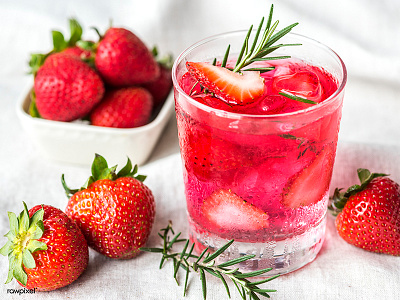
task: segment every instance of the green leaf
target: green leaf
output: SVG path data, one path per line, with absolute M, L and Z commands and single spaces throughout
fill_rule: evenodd
M 20 254 L 16 256 L 12 255 L 9 255 L 10 268 L 12 271 L 12 275 L 11 280 L 10 278 L 10 274 L 8 277 L 6 283 L 8 283 L 12 280 L 12 276 L 19 281 L 23 286 L 26 286 L 27 280 L 27 276 L 25 272 L 22 267 L 22 254 Z
M 92 164 L 91 170 L 94 180 L 98 180 L 105 169 L 109 168 L 108 167 L 107 160 L 106 162 L 105 158 L 100 155 L 96 153 L 95 156 L 95 158 Z
M 95 43 L 91 41 L 86 41 L 80 40 L 76 42 L 76 44 L 79 48 L 90 51 L 94 51 L 95 47 L 96 47 L 96 43 Z
M 231 266 L 245 261 L 251 259 L 255 257 L 255 255 L 245 255 L 240 257 L 239 257 L 228 261 L 220 264 L 217 266 L 223 268 L 226 267 Z
M 36 54 L 31 54 L 31 57 L 28 64 L 31 70 L 30 71 L 31 74 L 36 75 L 36 74 L 38 70 L 43 64 L 47 56 L 47 54 L 46 54 L 34 53 Z
M 47 245 L 43 242 L 41 242 L 37 240 L 30 240 L 28 244 L 26 249 L 28 249 L 31 253 L 35 253 L 33 252 L 41 250 L 46 250 L 48 249 Z
M 28 249 L 24 249 L 22 255 L 22 259 L 23 263 L 26 268 L 31 269 L 36 267 L 36 264 L 34 259 L 31 253 Z
M 75 45 L 80 39 L 81 41 L 82 33 L 83 31 L 81 26 L 77 20 L 72 18 L 70 20 L 69 18 L 70 34 L 70 38 L 68 42 L 68 47 L 75 46 Z
M 370 171 L 366 169 L 362 169 L 360 168 L 358 169 L 357 170 L 358 176 L 361 183 L 364 183 L 371 175 Z
M 15 236 L 17 236 L 18 232 L 19 225 L 18 223 L 18 219 L 14 212 L 8 212 L 8 215 L 10 227 L 10 232 Z
M 30 224 L 37 224 L 39 221 L 43 222 L 44 212 L 43 206 L 42 208 L 36 211 L 32 216 L 30 222 Z
M 136 178 L 134 179 L 140 180 L 138 181 L 144 182 L 144 180 L 148 177 L 145 175 L 138 175 L 134 177 Z
M 253 286 L 265 283 L 275 279 L 279 277 L 281 275 L 274 275 L 274 276 L 258 281 L 249 283 L 248 285 Z
M 23 202 L 24 208 L 25 209 L 21 212 L 19 222 L 19 233 L 27 232 L 29 230 L 30 220 L 29 213 L 25 202 Z
M 206 299 L 207 291 L 206 281 L 205 274 L 203 269 L 199 269 L 200 277 L 200 278 L 202 285 L 203 299 Z
M 221 67 L 226 67 L 226 65 L 228 58 L 230 49 L 230 45 L 228 45 L 228 47 L 226 51 L 222 62 Z
M 224 252 L 234 241 L 233 239 L 232 239 L 208 257 L 205 259 L 204 259 L 203 263 L 207 263 L 214 259 Z
M 311 104 L 318 104 L 317 102 L 310 100 L 308 100 L 308 99 L 293 95 L 282 92 L 279 92 L 279 95 L 281 95 L 290 99 L 300 102 Z
M 117 173 L 118 178 L 119 177 L 125 177 L 129 175 L 130 174 L 131 174 L 132 169 L 132 165 L 131 161 L 128 156 L 126 165 Z
M 103 169 L 101 173 L 97 179 L 97 180 L 101 179 L 105 179 L 114 180 L 116 176 L 115 172 L 117 168 L 117 166 L 114 166 L 110 168 Z
M 141 251 L 149 252 L 158 253 L 162 253 L 163 251 L 163 249 L 159 248 L 149 248 L 143 247 L 138 249 Z
M 14 279 L 13 272 L 13 268 L 12 270 L 11 265 L 9 265 L 8 274 L 5 284 L 7 284 L 12 281 L 13 277 Z
M 13 243 L 11 241 L 7 241 L 5 245 L 0 249 L 0 254 L 4 256 L 8 256 L 11 251 L 12 251 L 12 247 Z
M 53 30 L 52 33 L 53 47 L 55 52 L 59 52 L 67 48 L 68 45 L 62 33 L 58 31 Z
M 79 191 L 79 189 L 70 189 L 67 185 L 65 181 L 65 178 L 63 173 L 61 177 L 61 182 L 65 192 L 66 196 L 69 198 L 75 194 L 75 193 Z

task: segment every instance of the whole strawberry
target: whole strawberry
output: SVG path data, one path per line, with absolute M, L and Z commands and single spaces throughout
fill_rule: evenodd
M 400 189 L 399 185 L 384 174 L 371 173 L 365 169 L 358 169 L 358 174 L 361 184 L 350 187 L 347 191 L 343 193 L 338 189 L 335 190 L 330 208 L 335 213 L 339 213 L 335 222 L 336 227 L 339 234 L 344 240 L 353 245 L 369 251 L 388 254 L 396 256 L 400 256 Z
M 89 65 L 82 61 L 77 57 L 61 53 L 56 53 L 48 57 L 45 62 L 39 69 L 35 77 L 34 86 L 35 103 L 40 116 L 46 119 L 60 121 L 71 121 L 83 117 L 89 113 L 95 105 L 99 103 L 103 96 L 104 92 L 104 85 L 99 75 Z
M 110 90 L 107 91 L 101 103 L 93 109 L 89 117 L 92 125 L 98 126 L 122 128 L 132 128 L 142 126 L 146 124 L 150 121 L 153 105 L 153 99 L 150 93 L 146 89 L 139 87 L 128 87 L 126 88 L 122 88 Z
M 6 283 L 8 283 L 14 278 L 23 286 L 29 289 L 35 288 L 39 291 L 51 291 L 65 286 L 71 283 L 77 279 L 87 267 L 89 258 L 87 242 L 79 228 L 64 212 L 59 209 L 46 205 L 38 205 L 28 210 L 24 202 L 24 209 L 18 217 L 14 213 L 10 212 L 8 214 L 11 226 L 10 230 L 6 235 L 8 242 L 1 248 L 0 253 L 5 256 L 9 257 L 10 266 L 8 276 Z
M 67 187 L 63 175 L 62 182 L 67 194 L 70 198 L 66 208 L 66 213 L 78 224 L 86 238 L 90 247 L 102 254 L 111 258 L 127 259 L 132 258 L 139 254 L 139 248 L 145 245 L 151 232 L 155 216 L 155 202 L 151 190 L 142 182 L 146 176 L 136 175 L 137 165 L 132 170 L 132 165 L 129 159 L 125 167 L 116 173 L 116 166 L 109 168 L 105 159 L 97 153 L 92 166 L 92 175 L 84 186 L 78 190 L 72 190 Z
M 113 86 L 125 86 L 142 84 L 153 81 L 159 76 L 160 70 L 159 66 L 153 56 L 151 52 L 146 46 L 137 36 L 127 29 L 110 27 L 106 32 L 105 35 L 101 37 L 98 43 L 95 56 L 95 65 L 105 82 Z

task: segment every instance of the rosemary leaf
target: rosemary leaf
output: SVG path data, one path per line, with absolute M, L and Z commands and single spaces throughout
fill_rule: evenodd
M 216 251 L 205 259 L 203 262 L 204 263 L 205 263 L 209 262 L 217 257 L 225 251 L 234 241 L 233 239 L 232 239 L 223 246 Z
M 237 61 L 235 67 L 235 69 L 240 62 L 242 58 L 245 51 L 246 45 L 248 40 L 249 40 L 253 27 L 253 25 L 251 25 L 248 31 L 243 44 L 241 50 L 237 59 Z
M 203 269 L 199 269 L 200 275 L 200 279 L 202 283 L 203 299 L 206 299 L 206 295 L 207 291 L 206 282 L 205 274 Z
M 267 269 L 263 269 L 251 272 L 239 274 L 235 276 L 238 278 L 246 278 L 258 276 L 263 274 L 272 270 L 272 268 L 265 268 Z
M 253 285 L 253 286 L 265 283 L 277 278 L 278 277 L 280 276 L 278 275 L 276 275 L 271 277 L 258 281 L 249 283 L 249 285 Z
M 230 47 L 230 46 L 229 44 L 225 54 L 222 62 L 221 67 L 226 67 L 227 60 L 229 55 Z
M 255 255 L 247 255 L 234 259 L 230 260 L 226 262 L 220 264 L 217 266 L 223 268 L 225 267 L 234 265 L 245 261 L 255 257 Z
M 281 92 L 279 94 L 290 99 L 301 102 L 306 103 L 313 104 L 317 104 L 317 102 L 310 100 L 308 100 L 308 99 L 297 96 L 292 95 L 287 93 Z

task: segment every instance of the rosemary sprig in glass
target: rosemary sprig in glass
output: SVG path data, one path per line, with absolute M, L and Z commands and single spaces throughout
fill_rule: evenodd
M 233 72 L 250 71 L 256 71 L 265 72 L 275 69 L 272 67 L 258 67 L 243 69 L 253 63 L 259 61 L 273 60 L 290 58 L 290 56 L 281 56 L 269 57 L 267 55 L 282 47 L 289 46 L 297 46 L 302 44 L 280 44 L 274 45 L 275 43 L 292 30 L 292 28 L 298 25 L 298 22 L 294 23 L 275 33 L 277 27 L 279 23 L 278 20 L 272 23 L 273 9 L 273 5 L 271 5 L 269 16 L 263 31 L 263 28 L 265 18 L 263 17 L 259 25 L 252 43 L 249 44 L 250 37 L 253 30 L 253 25 L 249 28 L 238 57 L 235 66 L 232 70 Z M 226 67 L 227 62 L 231 45 L 228 45 L 221 66 Z M 264 32 L 260 35 L 262 31 Z
M 213 275 L 221 280 L 230 298 L 230 291 L 226 279 L 232 280 L 243 300 L 252 299 L 259 300 L 259 296 L 270 297 L 268 293 L 272 292 L 276 292 L 276 290 L 260 288 L 258 285 L 271 281 L 280 275 L 276 275 L 262 280 L 251 282 L 248 278 L 259 276 L 273 269 L 271 268 L 263 269 L 246 273 L 239 272 L 239 268 L 228 268 L 252 258 L 256 255 L 247 255 L 218 264 L 217 265 L 215 259 L 225 251 L 235 240 L 231 240 L 213 253 L 209 251 L 208 247 L 199 255 L 195 255 L 193 252 L 195 244 L 186 239 L 179 239 L 181 233 L 175 234 L 170 222 L 167 227 L 160 230 L 159 237 L 163 240 L 163 244 L 161 248 L 141 248 L 139 250 L 156 253 L 161 253 L 162 257 L 160 263 L 160 270 L 163 266 L 165 261 L 172 259 L 174 266 L 174 272 L 173 277 L 179 286 L 178 276 L 178 272 L 181 267 L 185 272 L 184 295 L 185 297 L 188 285 L 189 273 L 194 272 L 199 274 L 202 285 L 203 298 L 206 299 L 207 292 L 206 277 L 206 273 Z M 179 252 L 174 252 L 172 248 L 175 244 L 185 242 L 183 249 Z
M 228 68 L 234 72 L 251 71 L 258 71 L 261 73 L 274 70 L 274 67 L 260 67 L 244 68 L 251 64 L 260 61 L 284 59 L 290 58 L 292 56 L 266 56 L 269 54 L 280 48 L 287 46 L 298 46 L 302 45 L 298 43 L 292 44 L 274 44 L 277 42 L 299 24 L 298 22 L 292 24 L 277 32 L 275 32 L 279 22 L 278 20 L 272 23 L 273 11 L 273 5 L 271 5 L 269 16 L 264 29 L 263 28 L 265 17 L 262 18 L 258 27 L 254 38 L 250 46 L 249 42 L 253 29 L 253 25 L 250 26 L 235 65 L 234 68 Z M 279 93 L 283 96 L 293 100 L 311 104 L 317 104 L 317 102 L 285 93 Z M 221 66 L 227 68 L 227 64 L 231 45 L 228 46 L 222 61 Z M 216 60 L 215 58 L 212 65 L 216 65 Z M 263 33 L 260 40 L 261 31 Z

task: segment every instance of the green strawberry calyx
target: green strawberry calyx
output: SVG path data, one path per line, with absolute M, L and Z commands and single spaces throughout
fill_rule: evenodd
M 174 61 L 173 57 L 171 53 L 166 54 L 160 57 L 159 54 L 158 48 L 157 46 L 153 46 L 153 47 L 151 50 L 152 55 L 161 66 L 167 69 L 172 69 L 172 68 Z
M 25 202 L 23 201 L 24 209 L 18 217 L 12 212 L 8 212 L 10 227 L 10 231 L 5 235 L 8 239 L 5 245 L 0 249 L 0 254 L 9 257 L 9 269 L 6 284 L 12 281 L 13 277 L 26 287 L 28 277 L 23 267 L 30 269 L 37 267 L 32 253 L 39 250 L 47 250 L 47 245 L 39 240 L 42 236 L 44 232 L 44 226 L 43 221 L 44 211 L 43 207 L 35 212 L 32 217 L 29 217 L 29 213 Z
M 331 213 L 335 216 L 339 214 L 342 211 L 350 197 L 364 190 L 369 183 L 375 178 L 389 176 L 388 174 L 380 173 L 372 173 L 367 169 L 360 168 L 356 170 L 361 184 L 357 184 L 350 186 L 347 190 L 343 192 L 343 189 L 335 188 L 334 194 L 330 199 L 330 203 L 328 207 Z
M 137 174 L 138 169 L 137 165 L 133 166 L 131 161 L 128 156 L 126 164 L 120 171 L 116 172 L 117 168 L 117 165 L 108 168 L 108 164 L 105 158 L 100 155 L 96 153 L 94 160 L 91 167 L 91 175 L 86 182 L 81 188 L 77 189 L 70 189 L 67 185 L 65 181 L 64 174 L 62 174 L 61 181 L 68 199 L 69 198 L 79 191 L 87 189 L 91 184 L 99 180 L 107 179 L 113 181 L 119 178 L 126 177 L 131 177 L 136 179 L 142 182 L 146 179 L 146 176 Z
M 46 53 L 32 53 L 29 61 L 30 73 L 35 76 L 39 68 L 43 65 L 45 61 L 48 56 L 54 53 L 60 52 L 70 47 L 77 45 L 79 46 L 79 42 L 82 37 L 83 30 L 81 26 L 77 20 L 73 18 L 69 19 L 70 35 L 70 39 L 66 40 L 63 34 L 59 31 L 53 30 L 52 35 L 53 48 L 50 52 Z

